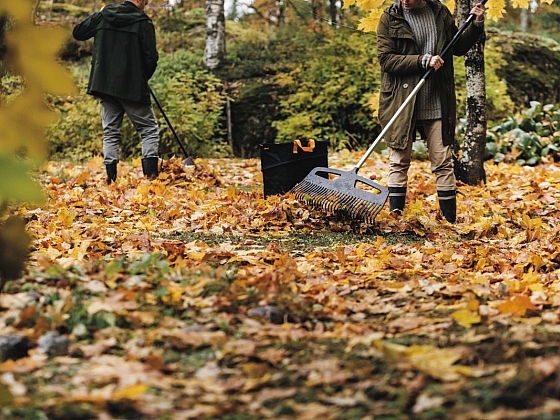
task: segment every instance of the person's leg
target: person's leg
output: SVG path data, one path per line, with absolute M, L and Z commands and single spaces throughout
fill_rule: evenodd
M 436 178 L 436 186 L 440 210 L 447 221 L 454 223 L 456 219 L 456 182 L 452 154 L 452 147 L 443 145 L 442 139 L 441 120 L 426 120 L 423 123 L 427 138 L 428 153 L 431 164 L 431 169 Z
M 142 141 L 142 166 L 144 175 L 149 178 L 154 178 L 158 176 L 159 171 L 158 167 L 159 157 L 158 151 L 159 145 L 159 127 L 151 104 L 143 104 L 127 101 L 122 101 L 127 113 L 136 130 L 140 134 Z
M 405 149 L 399 149 L 389 148 L 390 154 L 390 158 L 388 178 L 389 200 L 389 208 L 390 212 L 396 212 L 399 214 L 404 210 L 406 198 L 408 175 L 408 171 L 410 167 L 413 140 L 412 136 L 415 130 L 413 130 Z M 414 123 L 410 126 L 414 127 Z
M 116 180 L 117 172 L 117 167 L 120 157 L 119 151 L 121 139 L 121 131 L 124 113 L 125 111 L 123 107 L 118 101 L 108 98 L 100 99 L 101 109 L 102 124 L 104 136 L 103 139 L 103 154 L 107 175 L 107 183 L 110 184 Z

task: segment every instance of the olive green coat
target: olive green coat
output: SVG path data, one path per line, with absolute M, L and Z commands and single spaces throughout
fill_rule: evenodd
M 377 32 L 377 53 L 381 68 L 381 88 L 379 106 L 379 117 L 384 128 L 428 69 L 422 68 L 422 56 L 415 40 L 413 32 L 403 16 L 402 4 L 398 1 L 386 9 L 380 19 Z M 483 31 L 483 25 L 471 23 L 459 37 L 454 45 L 443 58 L 445 66 L 428 76 L 436 78 L 441 100 L 443 144 L 452 145 L 455 140 L 456 112 L 456 99 L 454 81 L 453 55 L 461 56 L 465 54 L 477 40 Z M 448 8 L 436 0 L 427 0 L 427 6 L 433 9 L 437 27 L 437 51 L 441 52 L 457 33 L 458 29 Z M 384 140 L 388 146 L 397 149 L 402 149 L 406 147 L 413 117 L 414 107 L 413 99 L 395 121 L 385 136 Z

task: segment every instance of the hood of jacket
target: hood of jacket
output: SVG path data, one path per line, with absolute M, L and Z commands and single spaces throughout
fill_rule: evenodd
M 128 26 L 137 22 L 150 19 L 146 14 L 139 9 L 131 2 L 127 1 L 121 4 L 114 4 L 105 6 L 101 11 L 103 18 L 112 25 L 116 27 L 123 27 Z

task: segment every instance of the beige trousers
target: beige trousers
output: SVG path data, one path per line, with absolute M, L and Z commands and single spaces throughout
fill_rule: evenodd
M 451 191 L 456 189 L 456 182 L 453 165 L 452 150 L 451 146 L 444 146 L 442 140 L 441 120 L 423 120 L 416 122 L 422 125 L 426 136 L 428 155 L 431 165 L 431 170 L 436 178 L 436 186 L 438 191 Z M 397 149 L 389 148 L 390 152 L 390 164 L 388 178 L 388 187 L 406 187 L 408 179 L 408 171 L 410 166 L 411 158 L 412 146 L 415 139 L 415 122 L 413 121 L 412 127 L 406 149 Z

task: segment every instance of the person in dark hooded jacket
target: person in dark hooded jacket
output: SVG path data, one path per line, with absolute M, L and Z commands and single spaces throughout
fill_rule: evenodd
M 149 178 L 155 178 L 158 174 L 159 127 L 151 103 L 148 81 L 155 72 L 159 56 L 156 47 L 155 28 L 150 18 L 143 11 L 149 0 L 127 0 L 123 3 L 108 5 L 77 24 L 73 30 L 73 35 L 76 40 L 84 41 L 94 37 L 92 61 L 87 93 L 100 99 L 101 107 L 101 115 L 104 134 L 103 143 L 103 153 L 109 185 L 116 180 L 121 136 L 120 132 L 125 111 L 142 139 L 142 166 L 144 175 Z
M 379 117 L 382 125 L 386 126 L 430 67 L 435 70 L 406 108 L 399 115 L 384 140 L 390 150 L 390 164 L 388 178 L 390 211 L 399 214 L 404 210 L 412 147 L 417 128 L 422 132 L 427 143 L 431 169 L 436 178 L 436 187 L 440 209 L 447 222 L 454 223 L 456 219 L 456 181 L 453 168 L 452 149 L 455 140 L 456 100 L 454 80 L 453 55 L 464 55 L 474 44 L 483 32 L 484 4 L 478 3 L 470 10 L 476 19 L 459 37 L 451 49 L 442 58 L 439 54 L 459 31 L 450 10 L 438 0 L 396 0 L 381 15 L 377 31 L 377 53 L 381 68 L 381 90 L 379 104 Z

